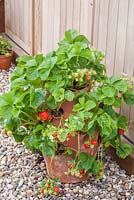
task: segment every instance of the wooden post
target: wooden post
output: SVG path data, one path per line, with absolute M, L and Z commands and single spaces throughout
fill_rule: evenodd
M 4 8 L 4 0 L 0 0 L 0 33 L 5 32 L 5 21 Z

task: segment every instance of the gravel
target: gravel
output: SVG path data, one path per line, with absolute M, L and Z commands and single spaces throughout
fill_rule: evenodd
M 45 196 L 44 199 L 40 191 L 40 182 L 48 177 L 47 176 L 46 169 L 44 161 L 37 164 L 38 155 L 31 152 L 24 147 L 23 144 L 17 144 L 13 138 L 9 138 L 1 134 L 0 135 L 0 196 L 0 200 L 50 200 L 101 200 L 134 200 L 134 175 L 128 176 L 125 171 L 119 167 L 117 163 L 112 161 L 110 157 L 106 155 L 104 157 L 104 168 L 105 174 L 102 180 L 97 181 L 92 177 L 87 181 L 77 184 L 60 184 L 61 192 L 59 196 Z M 9 71 L 0 70 L 0 94 L 8 91 L 9 87 L 9 76 L 10 72 L 15 68 L 12 66 Z

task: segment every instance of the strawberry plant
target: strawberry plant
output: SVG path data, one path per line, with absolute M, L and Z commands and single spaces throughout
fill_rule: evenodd
M 82 178 L 87 175 L 93 175 L 101 177 L 104 174 L 102 162 L 101 147 L 106 147 L 113 146 L 116 150 L 117 156 L 124 158 L 131 153 L 131 147 L 127 144 L 122 143 L 121 139 L 121 135 L 128 131 L 128 125 L 127 118 L 120 113 L 116 112 L 115 108 L 121 108 L 123 100 L 129 106 L 134 106 L 134 89 L 132 81 L 123 77 L 107 77 L 106 72 L 106 67 L 101 62 L 105 54 L 94 49 L 86 37 L 74 30 L 70 30 L 65 32 L 65 38 L 59 42 L 59 48 L 47 55 L 39 54 L 35 56 L 26 55 L 22 56 L 17 59 L 18 63 L 10 78 L 10 92 L 0 95 L 0 121 L 3 127 L 3 132 L 13 136 L 17 142 L 23 142 L 27 147 L 33 151 L 41 151 L 47 158 L 51 158 L 51 165 L 56 156 L 61 155 L 71 158 L 65 165 L 66 170 L 63 175 Z M 50 180 L 42 185 L 42 194 L 57 194 L 61 191 Z M 74 104 L 71 112 L 67 116 L 63 105 L 66 101 Z M 96 152 L 98 148 L 98 158 L 96 158 Z M 75 141 L 75 146 L 72 145 L 72 141 Z M 54 122 L 58 119 L 58 123 Z

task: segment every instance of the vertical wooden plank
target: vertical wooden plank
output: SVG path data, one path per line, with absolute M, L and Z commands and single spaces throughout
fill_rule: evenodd
M 92 32 L 93 36 L 93 40 L 92 38 L 93 42 L 93 48 L 94 46 L 97 50 L 98 46 L 98 38 L 99 26 L 99 22 L 100 8 L 100 0 L 94 0 L 94 11 L 93 26 L 93 34 Z
M 14 1 L 16 0 L 11 0 L 13 1 L 10 0 L 10 6 L 11 11 L 10 15 L 11 13 L 10 18 L 11 19 L 13 20 L 10 20 L 11 29 L 12 29 L 14 34 L 15 30 L 14 32 L 15 29 L 15 25 L 14 27 L 15 23 L 15 22 L 14 18 L 15 20 L 14 13 L 14 5 L 15 7 Z
M 48 40 L 47 45 L 47 52 L 54 50 L 53 49 L 53 38 L 54 24 L 53 26 L 54 22 L 54 0 L 49 0 L 48 5 L 48 14 L 47 18 L 48 16 L 47 21 L 47 31 L 48 35 L 47 40 Z
M 88 27 L 88 17 L 89 5 L 89 1 L 87 0 L 81 0 L 81 10 L 80 25 L 80 33 L 86 35 L 87 37 Z
M 100 0 L 100 10 L 99 21 L 98 36 L 98 44 L 97 46 L 98 50 L 102 51 L 106 53 L 107 37 L 108 27 L 108 23 L 109 7 L 109 0 L 105 1 L 105 4 L 103 0 Z M 103 63 L 105 63 L 105 59 L 104 58 Z
M 42 25 L 43 27 L 42 20 L 42 15 L 43 11 L 42 6 L 42 0 L 37 0 L 39 1 L 34 0 L 34 54 L 36 54 L 42 51 Z
M 46 54 L 47 50 L 47 41 L 48 43 L 47 38 L 48 38 L 47 35 L 48 37 L 47 29 L 47 25 L 48 21 L 47 23 L 48 15 L 48 9 L 49 3 L 48 5 L 49 0 L 42 0 L 42 6 L 43 10 L 42 17 L 42 52 Z
M 132 0 L 130 0 L 129 9 L 128 20 L 127 31 L 126 44 L 125 55 L 124 68 L 124 72 L 130 76 L 133 76 L 134 74 L 134 57 L 133 53 L 134 47 L 134 38 L 133 40 L 134 32 L 134 11 L 133 13 L 134 9 L 134 1 Z M 130 109 L 129 110 L 127 106 L 123 106 L 122 112 L 124 115 L 124 112 L 127 116 L 129 120 L 134 120 L 134 109 L 132 108 Z M 133 139 L 134 142 L 134 137 L 133 133 L 134 129 L 132 126 L 131 129 L 131 130 L 129 134 L 129 137 Z
M 30 2 L 29 1 L 30 5 L 29 20 L 29 46 L 28 44 L 29 48 L 29 51 L 32 56 L 34 53 L 34 0 L 29 0 Z
M 106 59 L 107 73 L 108 75 L 112 75 L 114 70 L 114 60 L 116 44 L 117 25 L 118 11 L 118 7 L 119 1 L 115 0 L 110 0 L 109 11 L 108 28 L 107 46 L 106 55 Z
M 74 0 L 73 9 L 73 28 L 79 31 L 80 31 L 80 10 L 81 0 Z
M 66 19 L 66 30 L 71 29 L 72 29 L 73 25 L 73 0 L 67 0 L 67 5 L 66 10 L 67 8 Z
M 93 16 L 94 12 L 92 11 L 94 11 L 94 7 L 95 5 L 94 0 L 90 0 L 89 2 L 88 11 L 88 17 L 87 32 L 87 36 L 91 43 L 92 45 L 93 43 Z
M 53 39 L 53 48 L 55 49 L 59 46 L 57 44 L 60 38 L 60 0 L 54 0 L 54 24 Z
M 24 1 L 23 3 L 24 0 L 19 0 L 19 37 L 23 42 L 24 40 L 24 28 L 25 30 L 24 23 L 24 15 L 28 15 L 29 14 L 25 12 L 23 5 Z M 18 0 L 15 0 L 15 4 L 16 2 Z M 18 24 L 17 22 L 16 27 Z M 14 8 L 18 9 L 15 7 L 14 7 Z M 17 17 L 16 15 L 15 17 Z
M 117 34 L 116 47 L 115 62 L 114 75 L 121 75 L 121 74 L 123 71 L 124 65 L 125 49 L 126 40 L 127 26 L 128 14 L 128 10 L 129 0 L 121 0 L 123 1 L 119 1 L 119 10 L 118 21 Z
M 61 0 L 60 3 L 60 38 L 63 38 L 64 36 L 64 35 L 66 28 L 66 17 L 67 13 L 66 15 L 67 11 L 66 9 L 67 5 L 67 0 Z
M 27 44 L 29 41 L 29 34 L 26 33 L 29 33 L 29 28 L 30 24 L 28 19 L 27 18 L 27 14 L 25 13 L 29 13 L 30 4 L 29 0 L 26 2 L 25 0 L 24 5 L 24 12 L 25 10 L 24 19 L 24 26 L 25 30 L 24 35 L 24 40 Z M 16 3 L 16 4 L 18 8 L 18 0 Z M 17 31 L 17 36 L 18 34 L 18 29 Z M 17 14 L 18 16 L 18 13 Z

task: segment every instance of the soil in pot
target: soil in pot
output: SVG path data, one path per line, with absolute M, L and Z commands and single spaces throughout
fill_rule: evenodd
M 44 156 L 45 164 L 46 162 L 47 171 L 49 175 L 52 179 L 57 178 L 59 178 L 61 182 L 66 183 L 76 183 L 84 181 L 88 179 L 89 177 L 89 175 L 87 174 L 83 175 L 80 179 L 80 177 L 73 176 L 70 174 L 66 175 L 65 173 L 68 169 L 68 165 L 67 167 L 68 161 L 69 161 L 73 159 L 73 157 L 71 156 L 60 155 L 56 155 L 53 159 L 50 157 Z
M 12 53 L 8 56 L 2 55 L 0 55 L 0 69 L 4 69 L 5 70 L 10 68 L 11 63 L 13 56 L 13 51 L 10 52 Z

